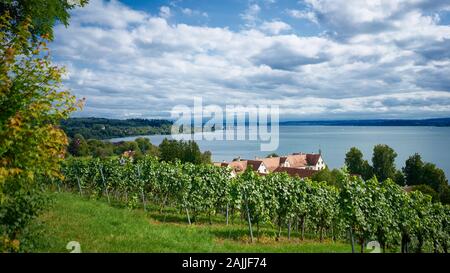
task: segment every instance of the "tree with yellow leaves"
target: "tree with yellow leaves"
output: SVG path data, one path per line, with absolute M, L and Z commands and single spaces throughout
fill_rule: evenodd
M 20 247 L 19 237 L 26 226 L 42 209 L 44 201 L 43 195 L 38 181 L 61 176 L 59 166 L 64 157 L 68 140 L 65 134 L 58 126 L 61 120 L 68 118 L 70 113 L 81 107 L 82 101 L 77 101 L 73 95 L 63 87 L 61 81 L 64 70 L 52 64 L 47 46 L 48 36 L 44 35 L 38 39 L 33 38 L 31 19 L 25 20 L 17 26 L 10 24 L 11 19 L 7 13 L 0 17 L 0 83 L 0 240 L 0 251 L 17 251 Z

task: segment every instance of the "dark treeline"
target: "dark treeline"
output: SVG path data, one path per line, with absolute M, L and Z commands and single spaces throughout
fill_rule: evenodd
M 100 118 L 72 118 L 61 121 L 61 127 L 71 139 L 78 134 L 82 135 L 86 139 L 107 139 L 111 138 L 141 135 L 170 134 L 172 122 L 167 120 L 151 119 L 152 120 L 142 119 L 130 119 L 124 120 Z
M 384 119 L 362 120 L 328 120 L 306 121 L 289 121 L 281 122 L 280 125 L 305 126 L 311 125 L 334 126 L 429 126 L 446 127 L 450 126 L 450 118 L 435 118 L 433 119 L 410 120 L 404 119 Z
M 424 162 L 418 153 L 411 156 L 406 160 L 404 167 L 397 169 L 395 165 L 395 161 L 397 154 L 392 148 L 387 145 L 375 145 L 373 151 L 372 160 L 372 164 L 365 160 L 362 152 L 356 147 L 351 148 L 346 154 L 345 163 L 347 169 L 349 173 L 360 176 L 365 180 L 375 177 L 381 181 L 388 179 L 395 181 L 399 186 L 408 186 L 410 191 L 420 191 L 431 196 L 434 202 L 440 201 L 445 204 L 450 204 L 450 188 L 444 171 L 432 163 Z M 341 179 L 339 170 L 336 169 L 332 170 L 326 169 L 314 175 L 314 180 L 319 181 L 326 181 L 332 184 Z

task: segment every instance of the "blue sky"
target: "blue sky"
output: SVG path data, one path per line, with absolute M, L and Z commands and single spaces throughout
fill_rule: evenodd
M 55 26 L 56 38 L 51 47 L 56 62 L 67 67 L 66 85 L 74 94 L 87 100 L 84 110 L 75 115 L 120 118 L 167 118 L 172 107 L 179 104 L 191 105 L 193 97 L 202 97 L 204 104 L 228 104 L 276 104 L 281 107 L 281 120 L 323 119 L 410 118 L 450 117 L 450 0 L 293 0 L 175 0 L 171 1 L 91 0 L 89 6 L 73 11 L 70 27 Z

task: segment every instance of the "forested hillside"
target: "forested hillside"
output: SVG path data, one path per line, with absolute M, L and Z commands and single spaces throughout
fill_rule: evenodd
M 81 134 L 86 139 L 107 139 L 116 137 L 120 137 L 140 135 L 169 134 L 172 122 L 167 120 L 151 119 L 152 120 L 142 119 L 130 119 L 124 120 L 100 118 L 70 118 L 61 122 L 61 127 L 71 139 L 77 134 Z

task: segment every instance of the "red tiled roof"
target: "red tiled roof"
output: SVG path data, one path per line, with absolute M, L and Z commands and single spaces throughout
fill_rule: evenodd
M 246 160 L 247 164 L 247 166 L 251 165 L 254 171 L 257 171 L 263 162 L 262 160 Z
M 306 157 L 306 159 L 309 165 L 316 165 L 318 162 L 321 156 L 320 154 L 307 154 Z
M 245 160 L 247 159 L 233 161 L 229 163 L 224 162 L 220 163 L 213 163 L 217 166 L 226 167 L 230 167 L 237 173 L 245 171 L 249 164 L 251 165 L 253 170 L 257 172 L 260 167 L 262 163 L 269 172 L 277 172 L 284 171 L 291 175 L 302 177 L 309 177 L 313 175 L 316 171 L 314 170 L 304 169 L 305 167 L 317 164 L 321 156 L 320 154 L 313 154 L 296 153 L 281 157 L 257 158 L 254 160 Z M 289 167 L 281 167 L 287 160 L 289 163 Z

